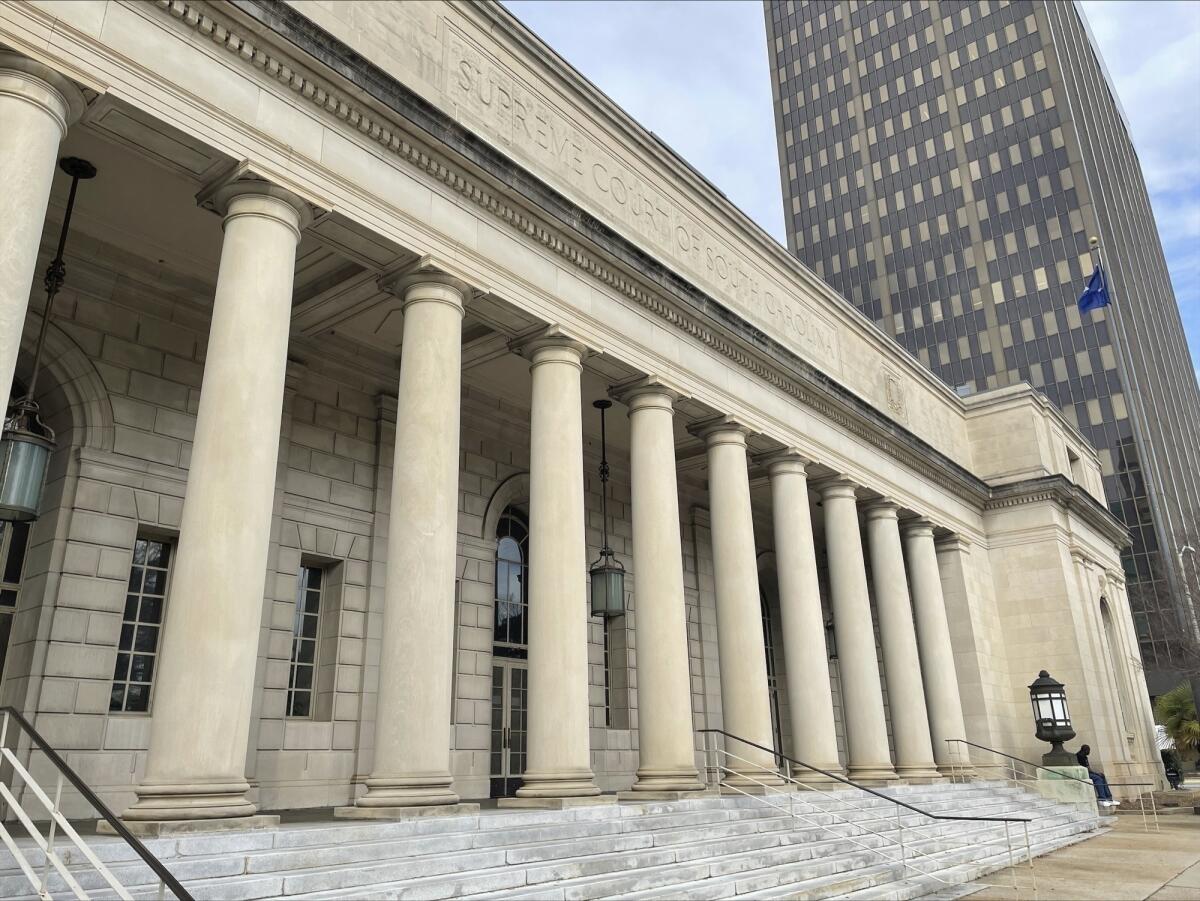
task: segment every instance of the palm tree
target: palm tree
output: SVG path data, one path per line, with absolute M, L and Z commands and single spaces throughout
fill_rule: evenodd
M 1196 705 L 1189 682 L 1185 681 L 1158 698 L 1155 712 L 1179 750 L 1200 751 L 1200 720 L 1198 720 Z

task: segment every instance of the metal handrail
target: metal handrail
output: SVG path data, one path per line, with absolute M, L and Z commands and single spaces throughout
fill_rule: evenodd
M 175 896 L 180 901 L 194 901 L 191 895 L 156 856 L 125 825 L 97 795 L 90 789 L 74 769 L 56 752 L 19 711 L 11 707 L 2 707 L 0 712 L 5 715 L 5 734 L 7 722 L 10 718 L 27 734 L 33 743 L 96 811 L 121 839 L 125 841 Z
M 1085 780 L 1039 764 L 963 739 L 946 739 L 946 744 L 959 743 L 1010 760 L 1009 768 L 1014 772 L 1011 781 L 1019 782 L 1016 776 L 1016 769 L 1011 762 L 1019 763 L 1034 769 L 1053 773 L 1056 779 L 1075 781 L 1087 786 L 1089 790 L 1095 791 L 1094 783 L 1090 780 Z M 1153 820 L 1155 831 L 1160 831 L 1156 799 L 1153 791 L 1158 785 L 1153 782 L 1111 782 L 1105 781 L 1109 787 L 1120 787 L 1143 788 L 1148 787 L 1152 790 L 1147 793 L 1138 792 L 1138 801 L 1143 823 L 1144 830 L 1148 832 L 1150 828 L 1150 819 Z M 1151 816 L 1146 817 L 1145 794 L 1150 794 L 1151 808 Z
M 1029 835 L 1030 818 L 959 816 L 935 814 L 830 772 L 778 752 L 773 749 L 723 730 L 709 728 L 696 731 L 706 736 L 706 755 L 709 748 L 708 735 L 719 735 L 770 754 L 773 758 L 786 763 L 786 775 L 711 743 L 711 750 L 772 774 L 793 786 L 807 789 L 830 799 L 836 798 L 815 786 L 809 785 L 794 777 L 792 765 L 818 773 L 834 781 L 879 798 L 895 806 L 897 838 L 892 838 L 859 822 L 848 819 L 831 810 L 815 809 L 842 824 L 864 830 L 866 834 L 892 842 L 899 852 L 898 859 L 878 848 L 864 845 L 852 836 L 843 835 L 793 809 L 794 788 L 789 791 L 789 804 L 786 810 L 763 797 L 763 803 L 818 828 L 835 834 L 893 863 L 946 885 L 952 884 L 935 873 L 915 866 L 915 858 L 924 858 L 937 866 L 937 858 L 923 850 L 919 844 L 909 846 L 914 856 L 908 858 L 904 836 L 905 828 L 901 814 L 902 808 L 931 820 L 960 822 L 1003 823 L 1004 841 L 1016 891 L 1015 868 L 1020 858 L 1014 858 L 1010 824 L 1020 823 L 1024 832 L 1025 856 L 1032 874 L 1034 864 Z M 717 784 L 748 797 L 756 797 L 733 784 L 724 782 L 719 774 L 721 770 L 732 772 L 763 790 L 764 795 L 777 788 L 742 771 L 722 764 L 719 757 L 715 762 Z M 930 824 L 907 827 L 911 835 L 934 826 Z M 881 822 L 885 817 L 870 817 L 867 823 Z
M 843 784 L 870 794 L 914 812 L 936 820 L 967 820 L 984 822 L 1030 823 L 1030 819 L 1020 818 L 994 817 L 943 816 L 926 811 L 893 797 L 857 783 L 847 778 L 785 755 L 762 745 L 720 729 L 705 728 L 696 731 L 700 733 L 710 733 L 719 734 L 771 754 L 794 765 L 820 774 Z
M 945 739 L 947 743 L 959 743 L 1021 763 L 1034 768 L 1054 773 L 1057 778 L 1073 780 L 1092 787 L 1093 783 L 1089 780 L 1085 780 L 1023 759 L 1003 752 L 962 739 Z M 1127 787 L 1142 787 L 1149 786 L 1154 787 L 1157 783 L 1149 782 L 1108 782 L 1108 786 Z

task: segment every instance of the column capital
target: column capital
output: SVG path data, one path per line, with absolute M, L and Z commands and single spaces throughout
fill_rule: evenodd
M 472 287 L 465 281 L 447 272 L 430 257 L 422 257 L 416 264 L 381 274 L 377 281 L 378 288 L 387 293 L 401 297 L 403 309 L 416 302 L 439 302 L 448 304 L 463 314 L 465 302 L 472 297 Z
M 905 537 L 933 537 L 934 522 L 921 516 L 902 522 L 901 528 Z
M 226 226 L 234 217 L 251 216 L 272 219 L 285 225 L 294 232 L 297 240 L 312 221 L 315 213 L 315 206 L 297 194 L 254 174 L 246 166 L 239 166 L 233 171 L 211 183 L 196 195 L 197 204 L 222 216 Z
M 856 491 L 860 486 L 852 479 L 843 475 L 837 475 L 817 481 L 813 486 L 821 495 L 823 499 L 834 498 L 844 498 L 857 499 Z
M 510 344 L 510 348 L 513 352 L 530 360 L 531 367 L 546 362 L 560 362 L 572 364 L 582 369 L 582 360 L 589 355 L 590 348 L 582 341 L 558 325 L 554 324 L 530 334 L 514 339 Z
M 1120 588 L 1124 588 L 1126 583 L 1126 575 L 1121 569 L 1112 569 L 1106 570 L 1106 574 L 1116 587 Z
M 890 520 L 898 522 L 900 507 L 898 503 L 885 497 L 869 501 L 864 506 L 864 513 L 868 521 L 883 520 Z
M 682 392 L 671 386 L 655 375 L 647 375 L 638 377 L 614 386 L 609 391 L 609 397 L 629 407 L 630 411 L 653 408 L 665 409 L 673 413 L 675 402 L 683 396 Z
M 726 444 L 731 444 L 746 447 L 748 435 L 752 432 L 750 428 L 733 417 L 726 415 L 722 415 L 695 423 L 688 427 L 688 431 L 695 436 L 704 439 L 708 447 Z
M 814 462 L 812 458 L 793 447 L 778 450 L 757 456 L 755 461 L 767 469 L 769 476 L 775 476 L 779 474 L 793 474 L 807 477 L 807 467 Z
M 86 101 L 80 89 L 69 79 L 43 64 L 13 51 L 0 51 L 0 95 L 6 95 L 32 104 L 42 109 L 56 121 L 64 138 L 70 125 L 79 119 L 86 107 Z
M 963 536 L 956 533 L 952 533 L 939 537 L 935 537 L 935 547 L 938 553 L 951 552 L 956 552 L 962 554 L 970 554 L 971 542 Z

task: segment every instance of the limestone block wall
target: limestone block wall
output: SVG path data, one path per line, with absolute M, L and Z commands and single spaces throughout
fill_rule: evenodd
M 94 446 L 65 446 L 54 457 L 45 515 L 34 528 L 6 672 L 3 699 L 20 707 L 117 810 L 130 803 L 145 766 L 151 715 L 108 711 L 134 541 L 140 536 L 173 542 L 177 537 L 202 373 L 207 323 L 199 312 L 118 280 L 103 297 L 82 270 L 55 310 L 63 338 L 94 373 L 112 420 Z M 271 549 L 264 589 L 257 700 L 246 769 L 264 808 L 324 806 L 349 802 L 372 761 L 374 701 L 379 675 L 378 628 L 381 614 L 395 407 L 369 378 L 324 360 L 318 349 L 294 338 L 283 422 Z M 465 797 L 486 797 L 490 743 L 490 680 L 495 540 L 484 521 L 499 486 L 528 470 L 528 411 L 467 386 L 463 408 L 458 607 L 454 680 L 454 769 Z M 600 785 L 610 790 L 631 785 L 637 765 L 636 572 L 631 558 L 627 461 L 615 453 L 609 490 L 612 545 L 630 573 L 629 614 L 610 624 L 609 712 L 605 710 L 604 627 L 594 619 L 589 633 L 594 765 Z M 303 564 L 325 567 L 318 682 L 322 694 L 312 718 L 285 716 L 297 577 Z M 716 666 L 705 668 L 697 552 L 688 553 L 689 614 L 698 711 L 716 693 Z M 600 545 L 598 447 L 588 446 L 586 464 L 588 553 L 594 558 Z M 66 397 L 46 409 L 65 438 L 75 434 Z

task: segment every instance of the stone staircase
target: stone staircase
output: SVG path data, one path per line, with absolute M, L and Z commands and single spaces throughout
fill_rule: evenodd
M 939 898 L 956 898 L 961 886 L 1009 864 L 1003 824 L 934 820 L 903 811 L 906 866 L 898 863 L 896 806 L 851 789 L 823 794 L 796 792 L 793 817 L 786 812 L 787 796 L 756 797 L 708 796 L 673 802 L 642 802 L 578 807 L 560 811 L 486 811 L 476 816 L 432 817 L 390 822 L 293 822 L 274 830 L 183 835 L 149 841 L 148 846 L 197 899 L 491 898 L 532 899 L 651 898 L 913 898 L 933 893 Z M 957 816 L 1016 816 L 1032 818 L 1028 834 L 1035 855 L 1084 839 L 1111 821 L 1090 811 L 1053 803 L 1000 782 L 889 788 L 887 793 L 932 813 Z M 125 843 L 97 836 L 89 844 L 134 898 L 157 898 L 157 879 Z M 0 899 L 34 897 L 29 884 L 7 852 L 0 850 Z M 94 871 L 77 876 L 92 898 L 114 898 Z M 62 880 L 52 879 L 48 889 L 53 897 L 70 897 Z M 1024 830 L 1012 826 L 1013 847 L 1024 853 Z M 30 845 L 27 854 L 40 873 L 40 854 Z

